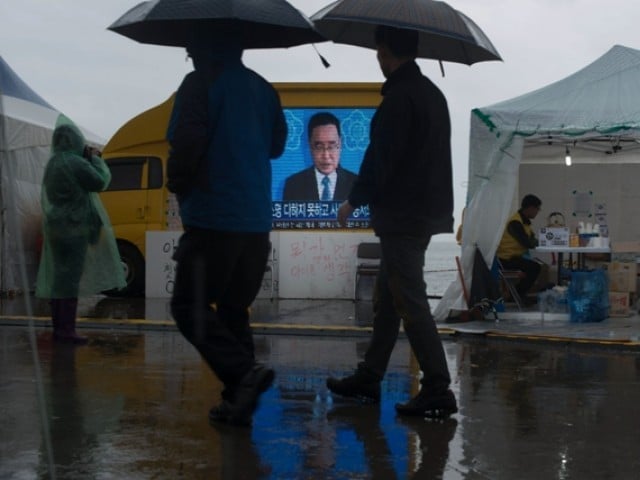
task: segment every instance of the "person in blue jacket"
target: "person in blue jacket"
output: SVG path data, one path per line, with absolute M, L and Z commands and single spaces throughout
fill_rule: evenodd
M 170 149 L 168 188 L 176 190 L 184 231 L 173 257 L 177 264 L 174 289 L 171 301 L 171 312 L 181 333 L 197 350 L 224 386 L 221 403 L 210 410 L 209 421 L 249 425 L 261 394 L 271 386 L 275 375 L 273 370 L 256 362 L 252 332 L 249 321 L 249 308 L 259 292 L 270 248 L 269 235 L 272 223 L 271 172 L 270 160 L 282 155 L 286 143 L 287 125 L 277 91 L 263 78 L 243 65 L 241 40 L 235 32 L 218 29 L 213 33 L 197 33 L 187 49 L 196 70 L 186 76 L 177 93 L 167 132 Z

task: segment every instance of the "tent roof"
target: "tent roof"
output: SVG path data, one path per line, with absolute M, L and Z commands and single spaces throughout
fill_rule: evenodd
M 545 134 L 583 135 L 592 132 L 600 134 L 608 134 L 630 129 L 640 129 L 640 96 L 637 89 L 640 84 L 640 50 L 616 45 L 595 61 L 570 76 L 539 89 L 496 104 L 473 110 L 475 114 L 491 129 L 513 132 L 524 135 Z
M 0 55 L 0 114 L 31 125 L 45 129 L 47 133 L 39 133 L 37 139 L 27 135 L 23 130 L 14 130 L 9 142 L 15 149 L 18 145 L 14 143 L 19 142 L 21 148 L 27 145 L 50 145 L 50 132 L 54 129 L 56 120 L 60 112 L 29 87 L 11 68 Z M 97 147 L 101 147 L 105 142 L 104 138 L 83 127 L 79 126 L 84 135 L 87 142 Z
M 34 91 L 18 76 L 4 60 L 0 55 L 0 94 L 12 97 L 33 103 L 51 109 L 55 109 Z

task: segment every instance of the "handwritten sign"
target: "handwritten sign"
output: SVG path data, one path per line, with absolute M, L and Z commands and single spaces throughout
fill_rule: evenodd
M 172 258 L 173 253 L 177 247 L 182 231 L 146 231 L 146 259 L 145 282 L 145 296 L 151 298 L 166 298 L 171 297 L 173 291 L 176 263 Z
M 365 241 L 376 241 L 375 235 L 368 232 L 339 232 L 323 231 L 309 232 L 299 231 L 285 232 L 272 232 L 272 240 L 274 248 L 272 255 L 272 272 L 266 274 L 258 296 L 262 298 L 271 296 L 271 281 L 274 286 L 274 295 L 279 298 L 325 298 L 348 299 L 353 297 L 355 274 L 356 251 L 359 243 Z M 176 264 L 171 258 L 181 235 L 181 231 L 148 231 L 146 235 L 146 298 L 169 298 L 173 292 Z
M 278 246 L 279 270 L 278 274 L 279 298 L 340 298 L 347 299 L 353 297 L 357 245 L 364 241 L 375 241 L 374 234 L 363 232 L 356 233 L 344 232 L 280 232 Z

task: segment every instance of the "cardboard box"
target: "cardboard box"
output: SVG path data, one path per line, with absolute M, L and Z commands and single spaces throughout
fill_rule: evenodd
M 569 227 L 543 227 L 539 229 L 538 238 L 539 246 L 543 247 L 562 246 L 569 246 Z
M 616 241 L 611 244 L 612 255 L 610 260 L 620 262 L 635 262 L 640 264 L 640 241 Z
M 612 252 L 611 255 L 611 261 L 620 262 L 625 262 L 640 263 L 640 253 L 632 252 Z
M 609 291 L 620 292 L 636 292 L 637 284 L 637 267 L 636 263 L 628 262 L 618 262 L 614 261 L 607 264 L 606 265 L 609 281 Z
M 616 241 L 611 243 L 611 248 L 612 252 L 617 253 L 636 253 L 640 254 L 640 241 Z
M 609 291 L 609 303 L 610 307 L 609 314 L 610 317 L 624 317 L 631 315 L 630 303 L 631 305 L 631 294 L 627 292 L 621 292 Z

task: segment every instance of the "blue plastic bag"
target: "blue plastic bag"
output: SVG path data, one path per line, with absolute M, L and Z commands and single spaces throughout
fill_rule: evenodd
M 588 271 L 573 271 L 571 274 L 571 280 L 568 291 L 568 299 L 570 314 L 570 321 L 574 323 L 597 322 L 604 320 L 608 317 L 609 310 L 608 287 L 608 278 L 604 269 L 599 269 Z

